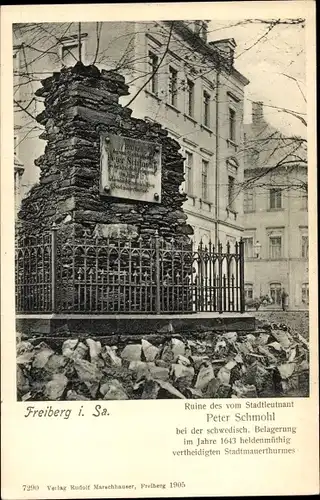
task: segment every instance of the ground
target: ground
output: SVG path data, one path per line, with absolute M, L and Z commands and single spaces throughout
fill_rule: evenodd
M 267 310 L 269 311 L 262 311 L 261 310 L 257 311 L 248 313 L 255 317 L 259 321 L 268 321 L 272 323 L 282 323 L 286 325 L 291 329 L 295 330 L 305 338 L 309 339 L 309 311 L 287 311 L 285 312 L 281 310 L 275 311 Z

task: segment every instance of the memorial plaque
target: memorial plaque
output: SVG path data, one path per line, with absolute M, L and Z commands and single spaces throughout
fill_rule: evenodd
M 161 144 L 114 135 L 107 135 L 101 134 L 101 166 L 100 193 L 105 196 L 157 203 L 161 203 Z

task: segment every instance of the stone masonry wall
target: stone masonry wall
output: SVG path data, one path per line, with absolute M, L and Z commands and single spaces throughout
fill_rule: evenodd
M 33 187 L 22 203 L 17 228 L 25 234 L 38 232 L 51 227 L 54 222 L 61 228 L 97 230 L 105 225 L 112 227 L 117 224 L 128 230 L 132 229 L 140 235 L 154 234 L 156 230 L 166 239 L 175 237 L 187 242 L 187 235 L 192 234 L 192 229 L 186 222 L 187 217 L 182 208 L 186 196 L 178 191 L 184 178 L 183 167 L 183 158 L 179 152 L 180 144 L 169 137 L 159 124 L 149 123 L 131 117 L 132 110 L 122 107 L 119 103 L 119 96 L 128 95 L 128 87 L 121 75 L 78 63 L 72 68 L 67 68 L 42 81 L 42 87 L 36 92 L 37 96 L 44 98 L 45 109 L 36 120 L 46 128 L 41 136 L 47 143 L 44 154 L 35 162 L 41 171 L 39 184 Z M 100 170 L 100 135 L 101 131 L 162 144 L 162 199 L 161 204 L 122 200 L 102 197 L 99 192 Z

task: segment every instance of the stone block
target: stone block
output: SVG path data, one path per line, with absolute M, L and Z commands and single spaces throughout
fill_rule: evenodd
M 125 239 L 137 237 L 138 235 L 138 231 L 137 227 L 132 225 L 126 224 L 101 224 L 97 223 L 95 227 L 94 232 L 94 237 L 111 238 L 121 238 Z
M 57 207 L 59 211 L 63 213 L 75 210 L 76 206 L 76 202 L 75 197 L 74 198 L 73 196 L 61 201 L 58 201 L 57 203 Z
M 76 222 L 85 223 L 89 222 L 102 223 L 108 223 L 110 220 L 110 214 L 106 212 L 93 211 L 87 210 L 76 210 L 74 213 L 74 221 Z
M 86 121 L 91 122 L 91 124 L 99 124 L 110 125 L 114 124 L 116 119 L 116 115 L 111 113 L 97 111 L 80 106 L 75 106 L 65 110 L 64 116 L 68 119 L 74 119 L 78 117 Z
M 66 376 L 62 374 L 54 374 L 53 379 L 46 384 L 45 391 L 45 397 L 49 400 L 55 401 L 60 399 L 64 392 L 68 382 L 68 380 Z

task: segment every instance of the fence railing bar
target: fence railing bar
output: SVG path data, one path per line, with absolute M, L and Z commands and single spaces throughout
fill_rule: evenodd
M 54 224 L 51 231 L 51 304 L 52 312 L 55 313 L 57 309 L 57 253 L 57 228 Z
M 244 242 L 242 238 L 241 237 L 239 244 L 240 264 L 240 311 L 242 314 L 245 310 L 245 304 L 244 283 Z
M 160 287 L 161 274 L 160 269 L 160 244 L 158 232 L 156 232 L 155 239 L 155 262 L 156 274 L 155 278 L 156 282 L 156 289 L 155 306 L 156 314 L 160 314 L 161 312 L 161 303 L 160 294 L 161 296 Z

